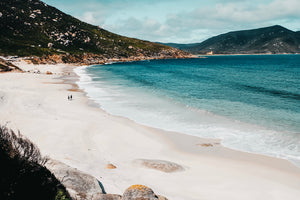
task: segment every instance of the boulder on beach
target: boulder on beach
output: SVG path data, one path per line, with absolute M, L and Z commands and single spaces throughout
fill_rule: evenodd
M 184 169 L 182 166 L 173 162 L 161 160 L 157 160 L 143 159 L 137 159 L 133 161 L 134 164 L 148 168 L 154 169 L 157 170 L 168 173 L 176 172 L 181 171 L 185 170 Z
M 146 186 L 142 185 L 133 185 L 126 189 L 126 190 L 123 195 L 122 200 L 168 200 L 164 197 L 160 196 L 160 197 L 155 194 L 152 189 Z
M 73 199 L 92 199 L 94 195 L 95 196 L 106 193 L 102 184 L 94 177 L 90 175 L 73 168 L 65 164 L 55 160 L 49 160 L 46 164 L 46 166 L 55 176 L 66 188 L 70 195 Z

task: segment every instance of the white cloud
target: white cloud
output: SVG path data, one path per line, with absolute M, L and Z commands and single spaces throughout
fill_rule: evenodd
M 85 12 L 81 18 L 82 20 L 88 23 L 89 23 L 93 24 L 98 23 L 97 19 L 94 12 Z
M 83 4 L 81 1 L 75 0 L 75 3 L 69 6 L 80 10 L 74 15 L 82 20 L 95 25 L 99 25 L 108 30 L 119 34 L 153 41 L 172 42 L 199 42 L 212 36 L 234 30 L 257 28 L 267 26 L 278 24 L 285 26 L 293 30 L 299 30 L 300 26 L 299 22 L 300 18 L 300 0 L 212 0 L 208 1 L 202 0 L 186 0 L 186 3 L 179 0 L 154 0 L 150 1 L 128 0 L 103 0 L 99 1 L 95 0 L 87 0 Z
M 213 36 L 214 34 L 227 32 L 233 30 L 256 28 L 283 23 L 280 25 L 286 26 L 291 25 L 287 28 L 295 27 L 295 23 L 299 23 L 300 17 L 300 13 L 298 9 L 300 8 L 300 0 L 289 0 L 283 1 L 275 0 L 267 4 L 261 4 L 254 5 L 250 2 L 239 2 L 219 3 L 212 7 L 206 6 L 197 8 L 190 12 L 170 15 L 166 18 L 165 25 L 170 30 L 175 29 L 171 27 L 177 27 L 178 36 L 188 35 L 191 41 L 195 41 L 198 33 L 199 40 L 207 38 L 207 35 Z M 188 30 L 189 34 L 180 33 Z M 299 24 L 296 28 L 299 28 Z

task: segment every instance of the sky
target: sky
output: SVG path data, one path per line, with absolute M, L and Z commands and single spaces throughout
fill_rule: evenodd
M 109 31 L 122 35 L 151 41 L 160 42 L 188 43 L 201 42 L 213 36 L 232 31 L 258 28 L 275 25 L 281 25 L 293 31 L 300 31 L 300 0 L 62 0 L 43 0 L 44 2 L 61 10 L 62 11 L 88 23 L 99 26 Z

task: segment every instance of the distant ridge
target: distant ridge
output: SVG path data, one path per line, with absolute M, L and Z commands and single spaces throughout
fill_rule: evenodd
M 38 0 L 0 0 L 0 55 L 5 56 L 13 55 L 22 56 L 33 56 L 46 57 L 52 55 L 61 55 L 56 58 L 52 56 L 52 60 L 59 59 L 65 62 L 77 62 L 82 59 L 89 60 L 96 62 L 102 59 L 114 59 L 118 60 L 131 57 L 138 57 L 138 59 L 149 58 L 178 58 L 191 56 L 190 54 L 168 46 L 118 35 L 105 30 L 99 27 L 88 24 L 62 12 L 57 9 Z
M 295 32 L 278 25 L 263 28 L 248 30 L 236 31 L 230 32 L 213 37 L 206 40 L 200 43 L 188 44 L 184 44 L 164 43 L 164 44 L 184 50 L 194 54 L 271 54 L 294 53 L 300 53 L 300 31 Z

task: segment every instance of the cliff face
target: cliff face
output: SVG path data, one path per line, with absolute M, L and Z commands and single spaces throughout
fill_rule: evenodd
M 300 36 L 299 31 L 295 32 L 278 25 L 274 26 L 256 29 L 240 31 L 236 31 L 223 34 L 208 39 L 201 43 L 190 44 L 186 45 L 178 44 L 168 44 L 171 46 L 176 47 L 189 52 L 196 54 L 205 54 L 209 53 L 216 54 L 269 54 L 292 53 L 300 53 Z
M 88 24 L 62 12 L 57 9 L 38 0 L 1 0 L 0 4 L 1 8 L 0 12 L 0 55 L 34 56 L 45 57 L 49 55 L 64 55 L 66 61 L 72 58 L 67 56 L 72 55 L 78 56 L 87 55 L 97 58 L 101 57 L 104 59 L 120 59 L 132 57 L 152 57 L 161 58 L 165 57 L 180 58 L 192 56 L 187 53 L 174 48 L 150 42 L 121 36 L 107 31 L 99 27 Z

